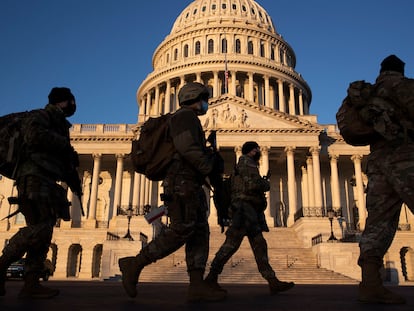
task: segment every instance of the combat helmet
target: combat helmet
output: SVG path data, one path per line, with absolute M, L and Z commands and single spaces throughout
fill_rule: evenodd
M 209 97 L 209 91 L 206 86 L 200 83 L 196 82 L 190 82 L 186 84 L 179 90 L 178 97 L 180 106 L 185 105 L 190 105 L 200 100 L 201 99 L 203 99 L 207 101 Z

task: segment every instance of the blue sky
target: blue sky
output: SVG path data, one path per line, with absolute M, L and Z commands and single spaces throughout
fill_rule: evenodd
M 78 105 L 77 113 L 69 119 L 73 123 L 137 123 L 136 91 L 141 83 L 152 70 L 152 53 L 169 33 L 176 18 L 192 1 L 185 0 L 0 0 L 0 115 L 12 112 L 42 107 L 46 104 L 49 91 L 54 86 L 66 86 L 71 88 L 76 97 Z M 414 0 L 351 0 L 343 1 L 321 0 L 257 0 L 259 4 L 269 13 L 277 30 L 294 49 L 297 59 L 296 71 L 300 73 L 310 86 L 313 95 L 310 112 L 317 115 L 320 124 L 334 124 L 336 111 L 345 95 L 348 84 L 354 80 L 374 81 L 378 73 L 380 61 L 390 54 L 397 54 L 406 64 L 406 75 L 414 78 L 414 17 Z

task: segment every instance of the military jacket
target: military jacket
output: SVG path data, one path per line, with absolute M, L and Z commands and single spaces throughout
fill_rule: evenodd
M 176 163 L 172 165 L 171 170 L 183 175 L 197 176 L 201 180 L 211 172 L 213 167 L 214 162 L 210 153 L 206 146 L 205 134 L 202 128 L 199 118 L 193 110 L 183 105 L 171 118 L 170 133 L 177 152 L 174 158 Z
M 32 175 L 49 178 L 58 181 L 66 181 L 67 174 L 73 169 L 74 161 L 77 161 L 77 155 L 72 147 L 70 143 L 69 129 L 71 125 L 66 119 L 62 110 L 54 105 L 47 105 L 43 111 L 38 111 L 32 114 L 28 119 L 23 122 L 22 129 L 25 147 L 21 162 L 17 170 L 17 179 L 26 175 Z
M 234 203 L 238 200 L 242 200 L 247 201 L 255 205 L 259 209 L 265 209 L 266 203 L 265 192 L 270 191 L 270 185 L 269 181 L 265 179 L 260 175 L 257 164 L 252 158 L 246 155 L 242 155 L 239 160 L 235 170 L 234 176 L 232 179 L 232 203 Z

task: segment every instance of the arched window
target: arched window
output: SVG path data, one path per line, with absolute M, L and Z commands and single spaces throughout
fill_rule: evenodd
M 214 41 L 213 39 L 209 39 L 208 44 L 208 52 L 209 54 L 214 53 Z
M 183 55 L 184 57 L 188 57 L 188 53 L 189 49 L 188 44 L 185 44 L 184 46 Z
M 263 42 L 261 42 L 260 45 L 260 55 L 261 57 L 265 57 L 265 46 Z
M 200 41 L 197 41 L 195 44 L 195 55 L 199 55 L 201 51 L 201 46 Z
M 178 59 L 178 51 L 177 47 L 174 51 L 174 61 L 177 61 Z
M 283 50 L 280 50 L 280 63 L 284 64 L 284 54 Z
M 235 53 L 241 53 L 241 44 L 240 39 L 236 39 L 235 46 Z
M 221 48 L 221 52 L 223 53 L 227 53 L 227 39 L 222 39 Z
M 250 41 L 248 43 L 248 54 L 254 54 L 253 43 L 254 42 Z
M 271 58 L 270 56 L 271 60 L 275 60 L 275 47 L 276 46 L 272 45 L 271 50 Z

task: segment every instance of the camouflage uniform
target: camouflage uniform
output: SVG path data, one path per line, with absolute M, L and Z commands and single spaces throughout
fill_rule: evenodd
M 168 207 L 168 216 L 170 220 L 170 225 L 141 251 L 139 255 L 144 257 L 149 262 L 154 262 L 172 253 L 185 244 L 187 268 L 189 272 L 193 270 L 200 270 L 204 271 L 208 257 L 209 229 L 207 215 L 207 203 L 205 193 L 202 187 L 205 178 L 211 171 L 213 167 L 213 162 L 207 150 L 204 133 L 197 115 L 190 109 L 183 107 L 173 115 L 171 122 L 171 135 L 177 152 L 174 157 L 173 163 L 169 169 L 166 179 L 163 181 L 164 193 L 166 199 L 165 203 Z
M 270 190 L 269 182 L 260 176 L 256 162 L 248 156 L 242 154 L 236 167 L 236 173 L 232 181 L 232 222 L 226 232 L 226 240 L 216 254 L 211 266 L 210 273 L 219 274 L 222 272 L 224 266 L 231 257 L 239 248 L 244 237 L 247 236 L 252 249 L 254 253 L 258 268 L 263 277 L 267 279 L 275 277 L 275 273 L 268 262 L 267 245 L 261 231 L 269 231 L 265 221 L 264 211 L 266 207 L 266 199 L 264 193 Z
M 26 147 L 21 157 L 16 174 L 16 183 L 18 192 L 19 210 L 24 215 L 26 222 L 26 227 L 21 228 L 10 240 L 3 250 L 3 254 L 0 258 L 0 267 L 7 266 L 12 262 L 20 258 L 26 253 L 25 279 L 32 275 L 34 280 L 38 279 L 44 267 L 44 263 L 50 246 L 54 226 L 58 217 L 69 220 L 69 205 L 66 190 L 55 182 L 60 181 L 66 181 L 69 172 L 76 168 L 72 165 L 78 164 L 77 155 L 70 144 L 69 129 L 71 125 L 66 119 L 62 110 L 54 105 L 49 104 L 42 110 L 35 110 L 28 119 L 24 121 L 22 130 Z
M 413 139 L 409 133 L 411 129 L 407 132 L 401 124 L 401 115 L 396 115 L 396 110 L 389 101 L 381 102 L 380 108 L 376 107 L 376 111 L 381 110 L 381 116 L 374 117 L 366 111 L 361 112 L 366 114 L 365 118 L 371 118 L 375 129 L 382 135 L 370 144 L 370 153 L 367 168 L 368 181 L 366 204 L 368 215 L 364 231 L 361 238 L 360 245 L 361 254 L 359 261 L 361 265 L 364 260 L 374 260 L 382 263 L 383 257 L 391 244 L 397 229 L 402 204 L 404 201 L 413 212 L 414 210 L 414 146 Z M 391 97 L 393 91 L 403 79 L 403 74 L 387 71 L 380 74 L 375 85 L 379 93 Z
M 403 201 L 414 213 L 414 146 L 412 132 L 414 128 L 410 119 L 409 106 L 404 104 L 396 95 L 402 91 L 401 87 L 405 88 L 401 82 L 405 80 L 404 75 L 404 63 L 395 56 L 391 55 L 382 61 L 380 73 L 375 83 L 375 95 L 371 100 L 366 108 L 361 111 L 362 117 L 371 123 L 378 135 L 370 142 L 370 154 L 368 158 L 367 170 L 368 180 L 366 203 L 368 214 L 364 230 L 359 243 L 360 251 L 358 263 L 361 267 L 362 277 L 359 286 L 358 299 L 363 302 L 374 303 L 399 304 L 405 303 L 405 299 L 383 286 L 380 270 L 383 266 L 383 258 L 392 243 L 397 229 Z M 413 88 L 413 84 L 408 82 L 408 87 Z

